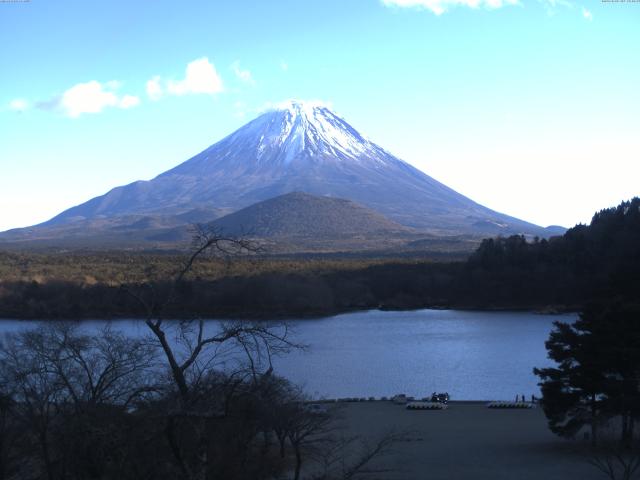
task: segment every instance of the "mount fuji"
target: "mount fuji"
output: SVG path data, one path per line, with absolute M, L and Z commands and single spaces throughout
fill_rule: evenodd
M 65 235 L 66 231 L 82 237 L 84 231 L 97 234 L 138 225 L 140 230 L 170 228 L 196 221 L 209 221 L 265 200 L 293 192 L 302 192 L 316 196 L 347 199 L 385 216 L 393 222 L 430 235 L 462 235 L 483 236 L 519 233 L 544 237 L 556 232 L 489 209 L 460 194 L 396 157 L 368 139 L 324 105 L 311 102 L 289 101 L 262 114 L 225 138 L 188 160 L 148 181 L 139 181 L 115 188 L 103 195 L 71 208 L 38 226 L 6 232 L 2 237 L 22 240 Z

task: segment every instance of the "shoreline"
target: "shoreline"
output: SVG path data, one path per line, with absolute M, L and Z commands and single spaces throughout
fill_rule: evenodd
M 330 405 L 341 404 L 362 404 L 385 403 L 391 404 L 400 407 L 406 407 L 406 404 L 396 403 L 389 397 L 354 397 L 352 398 L 342 398 L 322 399 L 308 400 L 303 403 L 310 404 L 326 404 Z M 532 405 L 533 408 L 538 408 L 540 405 L 539 401 L 532 403 L 528 400 L 524 402 L 514 402 L 514 400 L 495 399 L 481 400 L 473 399 L 475 400 L 449 400 L 446 405 L 458 406 L 459 405 L 483 405 L 485 406 L 493 402 L 508 403 L 518 403 Z M 407 404 L 413 402 L 429 402 L 424 398 L 420 399 L 416 397 L 407 397 L 412 399 L 407 401 Z
M 295 313 L 265 316 L 254 313 L 246 313 L 230 314 L 204 318 L 192 316 L 175 316 L 165 320 L 174 321 L 194 320 L 241 321 L 259 321 L 272 322 L 292 320 L 298 320 L 302 321 L 315 320 L 343 315 L 370 312 L 418 312 L 423 310 L 434 311 L 452 311 L 494 313 L 529 313 L 544 316 L 578 314 L 581 308 L 574 306 L 554 306 L 548 305 L 544 307 L 494 307 L 486 308 L 467 306 L 447 306 L 437 305 L 414 308 L 387 308 L 383 305 L 378 307 L 331 310 L 315 313 Z M 0 315 L 0 322 L 9 321 L 109 321 L 146 320 L 146 316 L 127 315 L 104 317 L 98 316 L 76 317 L 53 317 L 49 316 L 33 317 L 22 317 L 18 316 L 4 317 Z

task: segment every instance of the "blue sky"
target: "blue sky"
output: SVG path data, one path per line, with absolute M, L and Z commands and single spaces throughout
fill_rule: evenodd
M 139 179 L 149 179 L 183 161 L 240 127 L 268 105 L 292 98 L 322 100 L 373 141 L 437 179 L 486 206 L 543 225 L 588 222 L 593 212 L 640 193 L 640 3 L 560 0 L 381 0 L 153 2 L 108 1 L 104 2 L 32 0 L 24 3 L 0 3 L 0 230 L 34 224 L 112 188 Z

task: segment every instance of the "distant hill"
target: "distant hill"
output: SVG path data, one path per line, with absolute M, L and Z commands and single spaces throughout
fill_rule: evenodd
M 388 219 L 380 214 L 349 200 L 329 197 L 321 197 L 299 192 L 293 192 L 260 202 L 223 217 L 212 222 L 212 226 L 230 235 L 247 235 L 266 238 L 307 237 L 331 239 L 349 236 L 410 233 L 410 229 Z
M 50 224 L 10 230 L 0 234 L 0 248 L 49 248 L 94 249 L 113 248 L 138 249 L 169 248 L 186 244 L 191 238 L 189 226 L 198 223 L 208 223 L 226 213 L 216 209 L 197 208 L 177 215 L 140 215 L 100 216 L 93 218 L 77 218 L 62 224 Z

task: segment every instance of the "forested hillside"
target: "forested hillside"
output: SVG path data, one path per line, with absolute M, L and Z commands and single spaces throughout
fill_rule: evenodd
M 640 198 L 635 199 L 596 213 L 590 225 L 578 225 L 560 237 L 530 242 L 521 236 L 485 240 L 467 261 L 399 260 L 328 260 L 247 258 L 228 261 L 207 260 L 193 268 L 193 274 L 182 282 L 175 300 L 165 313 L 176 318 L 199 316 L 262 317 L 322 315 L 351 310 L 372 308 L 409 309 L 432 307 L 447 308 L 578 310 L 590 301 L 606 298 L 635 299 L 640 288 Z M 144 286 L 160 295 L 172 284 L 172 273 L 181 261 L 181 256 L 133 255 L 123 261 L 111 256 L 94 262 L 97 271 L 77 270 L 72 260 L 67 268 L 75 272 L 72 278 L 57 279 L 50 273 L 58 267 L 47 264 L 52 258 L 7 255 L 0 258 L 3 277 L 0 287 L 0 318 L 97 318 L 142 316 L 136 302 L 122 292 L 122 284 Z M 15 274 L 15 268 L 29 269 L 36 264 L 40 277 L 26 280 Z M 58 264 L 66 264 L 58 257 Z
M 563 236 L 529 242 L 519 236 L 484 240 L 478 249 L 468 260 L 464 277 L 471 290 L 484 291 L 488 301 L 503 303 L 512 299 L 518 302 L 579 304 L 600 298 L 624 297 L 631 298 L 638 295 L 640 283 L 640 198 L 636 198 L 612 208 L 603 210 L 595 214 L 590 225 L 579 225 L 567 231 Z

